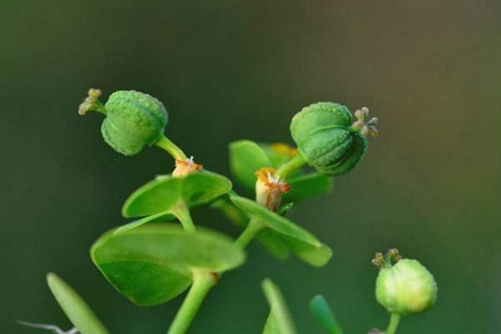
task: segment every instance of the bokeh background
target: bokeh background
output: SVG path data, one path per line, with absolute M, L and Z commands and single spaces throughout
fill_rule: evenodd
M 78 117 L 76 109 L 90 87 L 101 88 L 106 96 L 114 90 L 133 89 L 150 93 L 164 102 L 171 114 L 167 135 L 208 168 L 228 175 L 227 143 L 239 139 L 291 142 L 288 127 L 291 116 L 305 105 L 322 100 L 341 102 L 353 110 L 366 105 L 380 120 L 380 138 L 372 139 L 366 160 L 354 171 L 335 180 L 335 192 L 297 206 L 290 217 L 316 234 L 335 251 L 331 263 L 319 270 L 292 259 L 280 263 L 256 245 L 250 247 L 247 265 L 226 275 L 207 300 L 190 333 L 260 333 L 268 311 L 259 282 L 268 276 L 281 286 L 301 333 L 322 333 L 308 313 L 307 304 L 313 295 L 323 293 L 330 302 L 347 333 L 365 333 L 373 327 L 386 328 L 387 314 L 374 299 L 374 281 L 378 270 L 369 263 L 375 252 L 397 246 L 406 257 L 417 258 L 433 272 L 439 285 L 439 299 L 433 311 L 403 320 L 400 333 L 501 333 L 501 293 L 500 148 L 501 112 L 501 2 L 497 0 L 414 1 L 266 0 L 251 1 L 111 0 L 106 1 L 2 0 L 0 6 L 1 196 L 1 333 L 44 333 L 17 325 L 16 320 L 53 323 L 68 329 L 69 323 L 51 296 L 44 279 L 46 272 L 55 270 L 87 299 L 113 333 L 164 333 L 182 298 L 157 307 L 141 308 L 132 305 L 110 287 L 90 261 L 87 250 L 102 232 L 126 222 L 120 215 L 120 206 L 130 192 L 156 175 L 171 170 L 173 161 L 160 150 L 150 149 L 131 159 L 113 152 L 100 138 L 100 114 Z M 196 211 L 197 221 L 234 235 L 236 231 L 215 212 Z

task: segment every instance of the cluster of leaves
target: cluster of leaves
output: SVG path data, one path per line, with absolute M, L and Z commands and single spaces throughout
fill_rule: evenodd
M 314 266 L 323 266 L 328 262 L 332 254 L 331 250 L 308 231 L 281 215 L 272 211 L 250 199 L 240 196 L 233 191 L 231 181 L 220 174 L 204 171 L 199 173 L 192 173 L 184 177 L 160 176 L 136 190 L 126 201 L 122 209 L 123 216 L 141 218 L 106 233 L 92 246 L 91 253 L 93 261 L 112 285 L 123 295 L 137 305 L 146 306 L 163 303 L 177 296 L 191 285 L 196 274 L 201 270 L 220 274 L 244 264 L 245 256 L 242 248 L 220 233 L 198 227 L 191 231 L 190 208 L 206 205 L 222 210 L 231 221 L 244 228 L 252 221 L 259 223 L 263 230 L 256 237 L 271 253 L 282 259 L 292 253 L 305 262 Z M 236 179 L 252 193 L 255 182 L 255 171 L 263 167 L 276 166 L 290 159 L 277 151 L 263 149 L 262 145 L 246 140 L 230 144 L 231 169 Z M 331 179 L 317 173 L 303 174 L 298 173 L 290 181 L 293 190 L 283 198 L 282 213 L 294 203 L 327 191 L 331 188 Z M 177 224 L 150 223 L 170 221 L 176 218 L 185 226 L 186 231 Z
M 280 205 L 275 211 L 256 201 L 256 172 L 264 168 L 279 169 L 288 164 L 299 155 L 298 150 L 283 144 L 259 144 L 246 139 L 229 144 L 230 166 L 234 178 L 250 196 L 246 198 L 236 193 L 228 177 L 197 168 L 186 172 L 158 176 L 132 193 L 121 208 L 123 217 L 137 219 L 105 233 L 91 247 L 92 260 L 104 276 L 118 292 L 138 306 L 149 306 L 164 303 L 190 289 L 183 305 L 167 333 L 184 333 L 188 328 L 204 297 L 225 272 L 241 266 L 246 260 L 245 247 L 254 237 L 274 256 L 284 260 L 291 254 L 308 264 L 317 267 L 326 265 L 332 256 L 332 250 L 304 228 L 285 217 L 293 205 L 332 189 L 332 178 L 302 167 L 306 163 L 304 159 L 287 173 L 287 185 L 291 190 L 278 196 Z M 103 123 L 103 137 L 108 144 L 122 154 L 132 155 L 153 144 L 166 149 L 178 162 L 192 164 L 192 159 L 185 159 L 184 152 L 163 136 L 158 139 L 159 130 L 166 125 L 167 118 L 163 105 L 153 98 L 137 92 L 113 94 L 105 107 L 98 101 L 100 91 L 90 90 L 88 99 L 81 105 L 80 114 L 94 109 L 108 116 Z M 55 275 L 49 274 L 49 284 L 60 304 L 81 333 L 104 334 L 107 330 L 78 295 Z M 263 289 L 270 306 L 270 314 L 262 333 L 292 334 L 295 330 L 279 290 L 270 280 L 264 280 Z M 191 209 L 201 206 L 207 206 L 221 211 L 228 220 L 244 230 L 236 241 L 218 232 L 197 226 L 191 218 Z M 123 108 L 128 108 L 131 115 L 138 115 L 136 121 L 126 114 Z M 120 127 L 131 135 L 117 131 Z M 80 314 L 88 314 L 84 322 Z M 151 124 L 147 129 L 145 123 Z

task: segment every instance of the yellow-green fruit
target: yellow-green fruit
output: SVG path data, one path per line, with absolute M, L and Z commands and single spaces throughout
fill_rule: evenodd
M 367 147 L 367 140 L 365 136 L 351 127 L 353 120 L 351 113 L 346 106 L 337 103 L 327 102 L 319 102 L 304 108 L 293 117 L 290 127 L 291 134 L 298 147 L 299 152 L 302 154 L 308 163 L 322 173 L 331 176 L 338 175 L 348 171 L 355 167 L 365 154 Z
M 437 295 L 437 285 L 433 276 L 427 269 L 416 260 L 406 259 L 402 259 L 392 266 L 382 266 L 376 281 L 376 300 L 390 312 L 405 315 L 413 314 L 422 312 L 432 307 L 436 301 Z
M 161 102 L 155 98 L 147 94 L 135 91 L 117 91 L 112 94 L 105 105 L 107 118 L 102 123 L 101 131 L 105 141 L 114 149 L 120 153 L 129 156 L 137 154 L 143 149 L 156 143 L 162 136 L 168 120 L 167 111 Z

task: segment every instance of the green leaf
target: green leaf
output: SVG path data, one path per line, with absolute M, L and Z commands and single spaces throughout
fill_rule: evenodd
M 283 241 L 280 237 L 277 237 L 277 233 L 272 230 L 264 230 L 255 237 L 267 251 L 279 259 L 284 260 L 288 258 L 291 252 L 288 244 Z
M 168 221 L 172 221 L 175 217 L 171 214 L 168 212 L 162 212 L 157 214 L 148 216 L 142 218 L 121 226 L 115 229 L 113 233 L 122 233 L 138 227 L 144 224 L 151 222 L 158 222 L 162 221 L 164 222 Z
M 82 298 L 78 294 L 78 293 L 54 273 L 47 273 L 47 282 L 49 287 L 58 303 L 75 327 L 83 334 L 109 334 L 109 332 Z
M 229 146 L 230 168 L 231 172 L 235 179 L 249 191 L 253 193 L 255 188 L 256 178 L 255 173 L 260 169 L 264 167 L 272 167 L 273 165 L 265 151 L 255 142 L 248 140 L 239 140 L 241 141 L 232 142 Z
M 233 202 L 236 205 L 251 217 L 260 220 L 258 221 L 271 229 L 269 238 L 275 238 L 277 243 L 281 241 L 286 244 L 299 258 L 305 262 L 314 266 L 323 266 L 330 260 L 332 253 L 329 247 L 323 244 L 314 236 L 309 232 L 285 218 L 280 216 L 255 202 L 237 195 L 231 195 L 230 198 Z
M 289 211 L 293 208 L 294 204 L 293 202 L 289 202 L 291 203 L 287 203 L 281 206 L 280 207 L 277 213 L 281 216 L 286 216 Z
M 229 197 L 233 202 L 236 205 L 250 216 L 257 218 L 260 222 L 278 233 L 294 238 L 314 246 L 320 246 L 320 242 L 310 233 L 292 222 L 261 205 L 256 202 L 240 196 L 233 195 Z
M 127 199 L 122 209 L 123 216 L 128 217 L 138 217 L 158 214 L 161 213 L 171 213 L 180 202 L 188 206 L 195 206 L 207 203 L 230 191 L 232 186 L 231 181 L 224 177 L 215 173 L 205 172 L 200 173 L 193 173 L 183 177 L 164 176 L 156 179 L 148 183 L 137 190 Z
M 293 202 L 295 203 L 300 202 L 315 196 L 331 191 L 333 187 L 333 178 L 330 178 L 322 174 L 316 173 L 309 173 L 311 174 L 302 175 L 292 178 L 287 181 L 291 187 L 291 190 L 283 195 L 282 200 L 285 203 Z
M 227 197 L 223 197 L 212 204 L 212 208 L 220 210 L 225 216 L 229 220 L 241 228 L 245 228 L 250 218 Z M 289 246 L 281 240 L 277 239 L 271 230 L 264 230 L 255 237 L 267 251 L 278 258 L 284 260 L 289 256 L 290 252 Z
M 298 258 L 307 263 L 313 266 L 318 267 L 322 267 L 326 265 L 330 260 L 332 256 L 332 250 L 326 245 L 322 243 L 318 246 L 314 246 L 295 239 L 284 236 L 277 236 L 284 240 L 285 243 L 288 244 Z
M 315 318 L 322 326 L 328 333 L 333 334 L 344 334 L 343 333 L 332 312 L 325 298 L 321 295 L 317 295 L 311 300 L 310 305 L 310 310 Z
M 297 150 L 292 148 L 288 145 L 284 143 L 272 143 L 274 144 L 266 143 L 259 143 L 259 145 L 267 155 L 272 163 L 271 167 L 277 168 L 283 164 L 289 161 L 298 153 Z
M 270 313 L 264 327 L 263 334 L 295 334 L 296 331 L 287 307 L 281 292 L 277 286 L 269 279 L 267 279 L 262 282 L 262 289 L 270 307 Z
M 138 305 L 144 306 L 160 304 L 174 298 L 188 288 L 192 282 L 193 272 L 203 270 L 211 272 L 223 272 L 240 266 L 245 260 L 245 255 L 241 249 L 233 245 L 231 240 L 227 237 L 218 233 L 204 229 L 193 232 L 185 232 L 178 224 L 149 224 L 121 233 L 117 233 L 113 230 L 105 234 L 92 246 L 91 253 L 93 261 L 110 283 L 123 295 Z

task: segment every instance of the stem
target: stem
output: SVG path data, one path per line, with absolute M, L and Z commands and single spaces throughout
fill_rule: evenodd
M 390 322 L 387 329 L 386 328 L 385 334 L 395 334 L 397 330 L 399 323 L 401 319 L 401 315 L 397 313 L 391 313 L 390 320 Z
M 204 271 L 193 271 L 193 283 L 181 307 L 176 315 L 174 320 L 168 330 L 166 334 L 185 334 L 192 322 L 203 301 L 210 290 L 217 282 L 217 277 L 212 273 Z
M 187 158 L 186 154 L 176 145 L 164 135 L 154 144 L 168 152 L 175 160 L 186 160 Z
M 234 243 L 237 247 L 244 249 L 257 234 L 265 228 L 265 225 L 261 223 L 256 219 L 251 219 L 242 233 Z
M 282 179 L 286 179 L 287 176 L 292 172 L 298 169 L 303 166 L 307 162 L 304 157 L 301 153 L 299 153 L 290 160 L 281 166 L 280 166 L 278 170 L 276 171 L 274 176 Z
M 94 102 L 93 108 L 90 110 L 97 112 L 98 112 L 105 115 L 107 114 L 107 111 L 105 107 L 100 101 L 96 99 Z
M 188 232 L 196 232 L 196 228 L 194 224 L 188 208 L 184 202 L 179 202 L 175 207 L 172 213 L 178 218 L 182 225 L 184 229 Z

